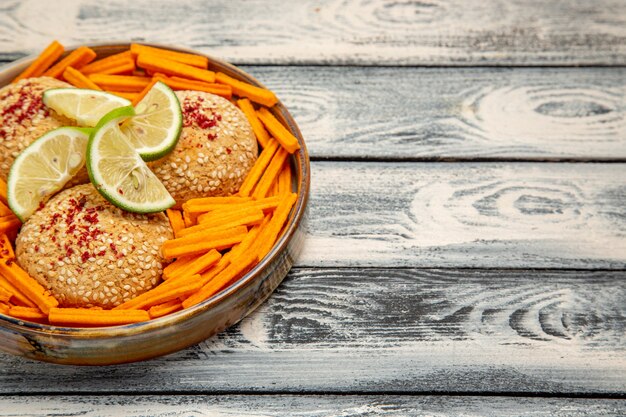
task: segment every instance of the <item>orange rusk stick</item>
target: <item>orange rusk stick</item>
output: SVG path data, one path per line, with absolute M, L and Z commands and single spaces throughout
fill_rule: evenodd
M 151 307 L 148 312 L 152 320 L 153 319 L 158 318 L 182 309 L 182 303 L 178 299 L 159 304 Z
M 264 227 L 260 233 L 258 240 L 258 250 L 257 252 L 260 260 L 269 252 L 275 243 L 288 217 L 292 207 L 297 199 L 297 193 L 292 193 L 283 197 L 283 200 L 279 206 L 275 211 L 266 227 Z
M 133 106 L 136 106 L 147 94 L 160 79 L 153 77 L 150 82 L 150 83 L 145 86 L 137 95 L 132 101 Z
M 144 310 L 101 310 L 78 308 L 51 308 L 47 318 L 51 324 L 61 326 L 83 327 L 106 326 L 122 325 L 127 324 L 145 321 L 150 319 L 148 312 Z
M 71 67 L 67 67 L 63 73 L 63 78 L 68 82 L 74 86 L 78 88 L 83 88 L 96 90 L 100 90 L 102 89 L 79 71 Z
M 67 68 L 72 67 L 76 69 L 80 69 L 83 66 L 94 60 L 97 53 L 90 48 L 85 46 L 81 46 L 73 51 L 60 61 L 45 72 L 44 72 L 43 76 L 47 76 L 55 78 L 60 77 Z
M 191 213 L 187 212 L 188 211 L 183 210 L 183 218 L 185 226 L 185 228 L 189 228 L 195 225 L 196 225 L 196 217 L 194 214 L 192 217 Z M 178 232 L 181 234 L 182 230 Z
M 138 94 L 139 93 L 127 92 L 106 90 L 110 93 L 126 99 L 132 101 L 133 101 L 137 98 Z
M 246 197 L 250 195 L 254 187 L 271 161 L 272 157 L 279 147 L 279 143 L 275 139 L 270 139 L 268 146 L 262 151 L 252 168 L 248 173 L 241 186 L 238 195 Z
M 171 75 L 203 81 L 209 83 L 215 83 L 215 73 L 212 71 L 197 68 L 189 65 L 151 54 L 142 54 L 138 54 L 137 61 L 138 66 L 147 70 L 164 73 L 166 75 Z
M 88 78 L 105 90 L 125 92 L 140 92 L 151 82 L 151 78 L 134 76 L 114 75 L 96 74 L 90 74 Z
M 255 110 L 252 104 L 247 98 L 237 100 L 237 104 L 249 121 L 251 126 L 260 145 L 264 148 L 266 147 L 270 139 L 270 137 L 263 125 L 258 118 Z
M 234 227 L 223 228 L 220 224 L 220 228 L 198 228 L 193 230 L 198 233 L 194 233 L 187 236 L 177 238 L 165 241 L 162 245 L 161 249 L 168 249 L 182 245 L 197 243 L 208 240 L 218 240 L 247 233 L 247 229 L 245 226 L 241 225 Z
M 278 182 L 278 194 L 282 196 L 292 192 L 292 175 L 291 166 L 289 162 L 290 161 L 286 161 L 279 175 Z
M 199 290 L 199 291 L 183 301 L 183 307 L 187 308 L 191 306 L 199 303 L 207 299 L 221 290 L 229 284 L 242 276 L 256 264 L 257 260 L 257 255 L 253 252 L 246 252 L 243 255 L 233 259 L 226 268 L 225 268 Z
M 7 304 L 0 302 L 0 314 L 3 314 L 8 315 L 8 314 L 10 310 L 10 306 Z
M 58 306 L 58 301 L 43 287 L 34 279 L 30 277 L 27 273 L 14 262 L 10 260 L 0 261 L 0 274 L 16 288 L 38 306 L 45 314 L 52 308 Z
M 260 108 L 257 112 L 258 116 L 271 135 L 290 153 L 292 153 L 301 148 L 295 136 L 292 135 L 275 117 L 270 111 L 265 108 Z
M 280 148 L 275 154 L 257 184 L 253 192 L 252 197 L 260 199 L 268 195 L 269 190 L 275 182 L 288 156 L 287 152 L 284 148 Z
M 42 311 L 35 307 L 15 306 L 11 306 L 8 315 L 18 319 L 37 322 L 48 322 L 48 315 L 42 312 Z
M 232 88 L 227 85 L 215 83 L 210 83 L 182 78 L 174 76 L 168 77 L 161 74 L 155 74 L 154 76 L 174 90 L 191 90 L 207 92 L 213 94 L 219 95 L 228 99 L 232 98 Z
M 210 267 L 218 262 L 221 258 L 221 254 L 217 250 L 212 250 L 201 256 L 194 259 L 194 261 L 189 263 L 185 266 L 177 270 L 170 278 L 172 279 L 180 277 L 187 275 L 191 276 L 192 275 L 200 274 Z
M 154 305 L 161 304 L 165 302 L 177 299 L 180 297 L 185 297 L 197 291 L 201 286 L 200 275 L 193 275 L 176 281 L 175 285 L 169 283 L 174 281 L 171 281 L 162 284 L 114 308 L 114 310 L 144 309 Z
M 241 97 L 245 97 L 255 102 L 271 108 L 275 104 L 279 101 L 278 100 L 274 93 L 264 88 L 254 86 L 250 84 L 233 78 L 223 73 L 219 72 L 215 74 L 215 79 L 218 83 L 222 83 L 231 86 L 233 93 Z
M 9 234 L 15 233 L 22 223 L 15 215 L 8 215 L 10 216 L 0 217 L 0 233 Z
M 0 234 L 0 259 L 14 259 L 15 255 L 11 242 L 6 234 Z
M 145 76 L 145 72 L 138 72 L 136 67 L 135 62 L 132 58 L 127 58 L 116 62 L 112 62 L 110 66 L 107 66 L 107 68 L 100 71 L 93 71 L 85 72 L 84 68 L 80 70 L 86 75 L 96 74 L 111 75 L 124 75 Z
M 189 202 L 183 204 L 184 209 L 191 213 L 204 213 L 212 211 L 224 210 L 228 211 L 234 209 L 236 210 L 247 207 L 252 207 L 259 208 L 265 211 L 272 210 L 277 207 L 280 201 L 279 197 L 269 197 L 257 200 L 250 200 L 239 203 L 223 204 L 189 204 Z M 197 221 L 201 222 L 201 216 L 199 216 Z
M 12 81 L 14 83 L 22 79 L 32 77 L 39 77 L 64 53 L 64 47 L 59 42 L 55 40 L 38 56 L 36 60 Z
M 129 61 L 132 63 L 131 71 L 134 66 L 134 59 L 131 54 L 130 49 L 121 53 L 115 54 L 102 59 L 97 60 L 91 63 L 84 66 L 80 69 L 83 74 L 87 75 L 97 73 L 107 74 L 110 69 L 122 66 Z
M 163 270 L 162 279 L 166 280 L 172 277 L 171 276 L 175 275 L 176 271 L 182 268 L 186 265 L 194 261 L 198 257 L 194 256 L 189 256 L 187 257 L 182 257 L 178 258 L 173 262 L 166 266 Z
M 232 247 L 234 245 L 242 241 L 245 236 L 245 233 L 219 239 L 208 240 L 208 239 L 202 242 L 184 244 L 180 245 L 177 243 L 165 246 L 165 243 L 175 241 L 168 241 L 163 244 L 161 251 L 164 258 L 169 259 L 176 258 L 180 256 L 184 256 L 204 253 L 213 249 L 220 250 Z
M 203 56 L 158 48 L 140 44 L 132 43 L 130 47 L 130 50 L 133 55 L 150 54 L 166 58 L 170 60 L 186 64 L 195 67 L 206 69 L 208 68 L 208 58 Z
M 167 209 L 166 212 L 168 217 L 175 236 L 176 237 L 178 236 L 178 232 L 185 227 L 184 221 L 180 210 L 171 209 Z

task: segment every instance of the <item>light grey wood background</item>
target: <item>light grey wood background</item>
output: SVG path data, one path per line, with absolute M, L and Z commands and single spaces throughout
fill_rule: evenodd
M 626 1 L 399 1 L 347 0 L 286 2 L 274 1 L 26 1 L 0 2 L 0 62 L 8 62 L 41 49 L 54 38 L 66 44 L 137 40 L 171 43 L 197 49 L 240 65 L 277 93 L 300 125 L 311 153 L 313 176 L 306 247 L 296 266 L 271 299 L 241 323 L 215 337 L 183 351 L 148 362 L 102 368 L 53 366 L 0 354 L 0 415 L 273 415 L 342 416 L 399 415 L 577 416 L 626 415 L 626 58 Z

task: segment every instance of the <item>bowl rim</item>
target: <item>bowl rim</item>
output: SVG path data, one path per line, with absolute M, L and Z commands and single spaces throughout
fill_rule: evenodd
M 279 99 L 277 104 L 270 109 L 274 114 L 278 113 L 287 122 L 289 130 L 297 139 L 301 149 L 290 156 L 295 162 L 300 175 L 296 184 L 298 196 L 283 233 L 266 256 L 240 279 L 223 290 L 198 304 L 164 316 L 143 322 L 117 326 L 97 327 L 63 327 L 26 321 L 0 313 L 0 327 L 11 328 L 37 333 L 77 338 L 102 339 L 146 333 L 190 319 L 223 302 L 253 281 L 279 256 L 285 251 L 289 242 L 293 237 L 304 217 L 308 203 L 310 184 L 310 159 L 304 139 L 298 126 L 284 104 Z M 178 45 L 149 42 L 108 41 L 66 46 L 64 55 L 80 46 L 87 46 L 93 48 L 111 48 L 130 47 L 130 43 L 135 43 L 204 56 L 209 59 L 209 65 L 213 64 L 227 68 L 243 80 L 259 87 L 267 88 L 251 75 L 234 65 L 208 54 Z M 31 54 L 0 67 L 0 74 L 32 62 L 38 54 Z

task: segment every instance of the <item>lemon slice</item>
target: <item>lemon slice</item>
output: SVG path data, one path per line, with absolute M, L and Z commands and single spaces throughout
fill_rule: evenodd
M 119 124 L 134 114 L 132 108 L 116 109 L 111 115 L 106 115 L 90 136 L 87 148 L 87 169 L 91 181 L 99 192 L 111 203 L 125 210 L 138 213 L 149 213 L 162 211 L 174 205 L 175 201 L 152 171 L 151 171 L 120 128 Z
M 182 124 L 182 114 L 179 102 L 175 94 L 167 85 L 158 81 L 135 107 L 136 115 L 122 123 L 121 129 L 145 161 L 152 161 L 160 158 L 173 150 L 177 143 L 181 132 Z
M 55 193 L 61 189 L 85 164 L 86 150 L 91 129 L 71 127 L 63 127 L 48 132 L 40 137 L 19 154 L 12 165 L 7 182 L 7 198 L 10 208 L 23 222 Z
M 112 94 L 96 90 L 72 88 L 59 88 L 45 91 L 43 95 L 43 103 L 48 107 L 60 114 L 76 121 L 78 125 L 85 126 L 94 127 L 104 115 L 117 108 L 131 105 L 130 101 Z

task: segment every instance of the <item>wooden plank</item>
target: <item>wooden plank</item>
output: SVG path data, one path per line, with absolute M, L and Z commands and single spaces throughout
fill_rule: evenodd
M 294 116 L 304 135 L 313 158 L 390 158 L 399 159 L 436 158 L 551 159 L 564 158 L 616 160 L 626 158 L 626 68 L 521 68 L 509 69 L 487 68 L 437 68 L 305 67 L 244 67 L 276 92 Z
M 624 204 L 626 164 L 476 163 L 369 163 L 315 162 L 312 167 L 309 231 L 303 254 L 298 261 L 299 266 L 480 267 L 501 268 L 623 268 L 626 264 L 626 208 Z
M 548 415 L 556 417 L 609 416 L 618 416 L 626 414 L 626 402 L 622 400 L 598 399 L 491 397 L 382 396 L 337 396 L 329 395 L 301 396 L 293 395 L 283 396 L 226 395 L 222 396 L 118 396 L 0 397 L 0 417 L 39 416 L 120 416 L 137 417 L 141 416 L 166 417 L 187 415 L 200 416 L 291 416 L 295 417 L 406 416 L 454 416 L 463 415 L 505 417 L 511 416 L 540 417 Z
M 56 2 L 12 1 L 4 5 L 0 19 L 0 49 L 6 57 L 40 50 L 54 38 L 69 44 L 127 39 L 187 45 L 237 63 L 273 63 L 441 65 L 549 65 L 626 64 L 626 6 L 622 0 L 601 0 L 590 6 L 587 1 L 538 2 L 534 0 L 514 2 L 484 1 L 479 4 L 458 0 L 448 1 L 432 0 L 417 2 L 368 2 L 360 0 L 301 1 L 287 5 L 280 0 L 244 2 L 220 1 L 209 4 L 198 0 L 165 1 L 139 0 L 131 2 L 89 0 Z
M 177 392 L 218 393 L 377 393 L 537 393 L 551 395 L 624 394 L 626 388 L 626 271 L 467 270 L 377 269 L 316 269 L 294 269 L 269 301 L 238 325 L 214 338 L 172 355 L 143 363 L 101 368 L 59 366 L 33 362 L 0 354 L 0 385 L 4 393 L 104 393 L 108 392 L 149 393 Z

